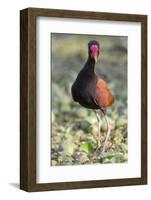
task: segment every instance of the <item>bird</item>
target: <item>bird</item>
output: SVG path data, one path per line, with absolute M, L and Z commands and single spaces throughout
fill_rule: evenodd
M 90 40 L 88 43 L 88 57 L 86 62 L 83 67 L 78 74 L 73 84 L 72 83 L 71 91 L 72 97 L 74 101 L 79 103 L 82 106 L 88 109 L 92 109 L 95 113 L 97 118 L 98 124 L 98 135 L 96 151 L 100 151 L 100 148 L 102 153 L 105 151 L 106 145 L 107 142 L 111 131 L 108 119 L 106 116 L 106 109 L 114 104 L 114 97 L 111 92 L 108 85 L 105 80 L 104 80 L 97 75 L 96 76 L 95 69 L 95 64 L 96 64 L 101 53 L 100 50 L 100 45 L 98 41 L 94 40 Z M 104 117 L 105 120 L 107 125 L 107 129 L 106 136 L 103 147 L 101 150 L 101 144 L 100 140 L 101 134 L 101 121 Z M 98 110 L 100 111 L 98 115 Z

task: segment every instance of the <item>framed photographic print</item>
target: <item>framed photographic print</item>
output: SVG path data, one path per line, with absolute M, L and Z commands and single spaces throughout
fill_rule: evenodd
M 38 191 L 102 187 L 147 184 L 147 15 L 108 13 L 32 8 L 28 8 L 20 11 L 20 130 L 20 188 L 26 191 Z

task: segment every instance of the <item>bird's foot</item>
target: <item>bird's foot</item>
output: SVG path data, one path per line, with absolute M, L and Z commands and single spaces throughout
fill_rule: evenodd
M 97 155 L 103 154 L 106 150 L 106 143 L 105 145 L 101 146 L 103 145 L 97 145 L 96 150 L 97 151 L 95 151 Z
M 96 154 L 99 155 L 102 151 L 102 147 L 101 146 L 97 146 L 96 150 Z

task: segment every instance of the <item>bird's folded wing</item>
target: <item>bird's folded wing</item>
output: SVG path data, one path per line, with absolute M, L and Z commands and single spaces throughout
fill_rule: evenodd
M 95 100 L 98 106 L 99 104 L 100 108 L 104 108 L 108 107 L 112 105 L 114 101 L 114 98 L 111 93 L 105 81 L 101 79 L 98 79 L 96 86 L 95 96 Z

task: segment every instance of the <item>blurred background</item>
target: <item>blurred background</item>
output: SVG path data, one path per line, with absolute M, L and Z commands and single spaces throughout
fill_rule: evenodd
M 52 79 L 51 96 L 52 103 L 51 116 L 51 165 L 55 166 L 60 165 L 73 165 L 82 164 L 105 163 L 120 163 L 127 162 L 128 158 L 127 139 L 127 37 L 119 36 L 98 36 L 52 33 L 51 36 L 51 75 Z M 106 150 L 104 153 L 96 154 L 95 149 L 96 149 L 98 130 L 98 126 L 96 117 L 93 111 L 82 107 L 77 103 L 74 102 L 71 95 L 71 86 L 80 70 L 84 65 L 88 56 L 88 50 L 87 45 L 90 40 L 97 40 L 100 44 L 100 56 L 95 69 L 97 75 L 98 75 L 107 82 L 112 93 L 115 98 L 115 102 L 113 106 L 107 110 L 107 115 L 111 128 L 111 134 L 107 144 Z M 102 121 L 101 138 L 102 146 L 106 135 L 106 125 L 104 121 Z

